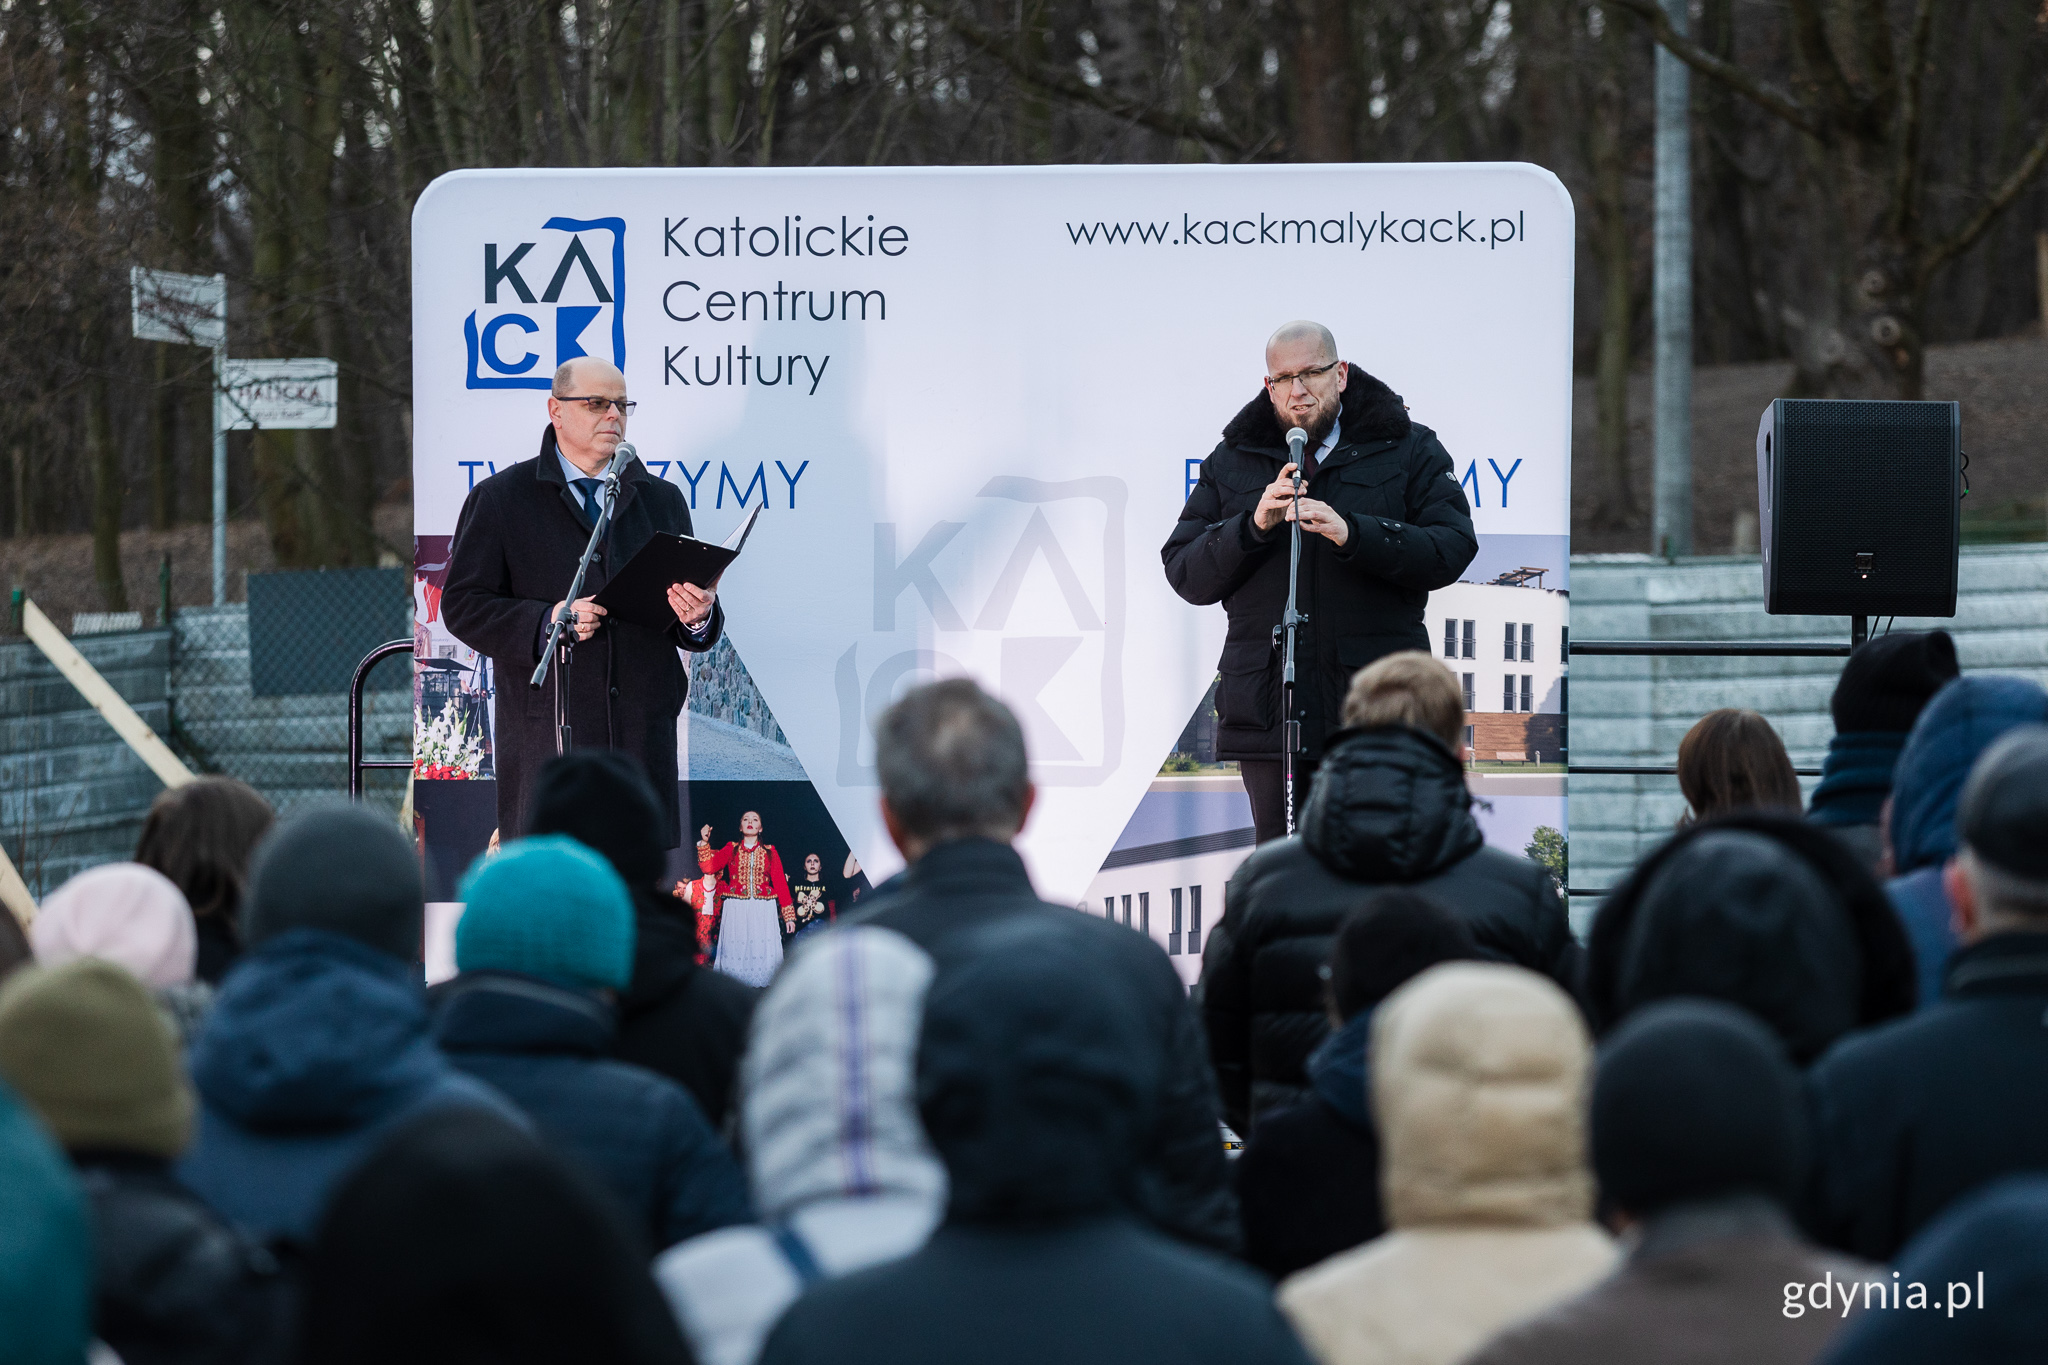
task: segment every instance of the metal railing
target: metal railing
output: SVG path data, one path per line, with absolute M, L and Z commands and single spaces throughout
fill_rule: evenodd
M 384 659 L 400 653 L 411 654 L 414 649 L 414 640 L 407 638 L 387 642 L 370 651 L 355 667 L 349 690 L 348 721 L 348 792 L 351 800 L 360 800 L 363 793 L 362 772 L 371 769 L 412 769 L 412 760 L 366 760 L 363 756 L 363 709 L 365 686 L 371 670 Z
M 1734 658 L 1775 657 L 1845 658 L 1868 638 L 1868 617 L 1851 617 L 1850 639 L 1846 644 L 1815 641 L 1708 641 L 1610 640 L 1568 641 L 1566 655 L 1653 657 L 1711 657 Z M 1566 765 L 1567 775 L 1676 776 L 1676 765 Z M 1611 893 L 1612 887 L 1596 889 L 1567 888 L 1566 895 L 1573 897 L 1605 896 Z M 1794 768 L 1795 776 L 1820 776 L 1821 768 Z

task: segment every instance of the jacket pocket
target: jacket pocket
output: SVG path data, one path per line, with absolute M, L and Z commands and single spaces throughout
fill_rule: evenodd
M 1406 520 L 1406 511 L 1402 478 L 1404 471 L 1399 462 L 1389 458 L 1375 458 L 1352 463 L 1340 470 L 1337 479 L 1341 491 L 1331 501 L 1338 511 L 1374 516 L 1383 516 Z
M 1220 726 L 1231 728 L 1265 730 L 1275 725 L 1278 712 L 1278 665 L 1274 650 L 1267 641 L 1252 640 L 1226 643 L 1220 659 L 1216 706 Z

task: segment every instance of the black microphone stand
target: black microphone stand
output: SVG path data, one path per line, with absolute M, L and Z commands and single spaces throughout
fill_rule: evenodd
M 1298 567 L 1301 550 L 1301 527 L 1299 512 L 1302 478 L 1297 456 L 1293 476 L 1293 513 L 1291 524 L 1288 592 L 1281 622 L 1275 629 L 1276 640 L 1281 644 L 1283 666 L 1281 679 L 1283 780 L 1286 835 L 1293 836 L 1296 824 L 1295 793 L 1296 756 L 1302 745 L 1302 729 L 1296 706 L 1296 655 L 1298 628 L 1309 618 L 1297 610 Z
M 556 663 L 554 674 L 554 704 L 558 757 L 572 748 L 572 730 L 569 717 L 569 682 L 573 650 L 574 603 L 580 598 L 589 567 L 610 526 L 620 477 L 619 461 L 615 459 L 604 475 L 599 513 L 567 594 L 551 626 L 547 642 L 530 682 L 531 688 L 538 689 L 548 674 L 551 659 Z

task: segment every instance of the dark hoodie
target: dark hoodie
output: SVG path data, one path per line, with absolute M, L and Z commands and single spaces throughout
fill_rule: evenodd
M 1329 1030 L 1317 970 L 1328 959 L 1330 940 L 1344 916 L 1375 888 L 1401 884 L 1429 894 L 1464 920 L 1484 956 L 1541 972 L 1570 989 L 1577 975 L 1577 951 L 1557 889 L 1543 867 L 1483 843 L 1460 762 L 1438 737 L 1408 726 L 1347 730 L 1334 737 L 1303 815 L 1300 836 L 1266 843 L 1244 861 L 1226 889 L 1224 918 L 1205 946 L 1201 988 L 1204 1016 L 1226 1121 L 1244 1133 L 1256 1112 L 1299 1095 L 1308 1082 L 1303 1063 Z
M 1306 482 L 1303 495 L 1325 502 L 1349 522 L 1349 536 L 1341 548 L 1322 535 L 1303 535 L 1298 597 L 1309 620 L 1300 641 L 1300 689 L 1307 757 L 1313 762 L 1338 723 L 1343 696 L 1354 671 L 1395 650 L 1429 648 L 1423 615 L 1429 591 L 1454 583 L 1478 551 L 1469 507 L 1449 456 L 1431 429 L 1412 423 L 1402 399 L 1378 379 L 1353 366 L 1341 399 L 1338 443 Z M 1251 519 L 1264 489 L 1287 462 L 1286 441 L 1263 388 L 1226 426 L 1161 553 L 1167 580 L 1182 598 L 1199 606 L 1222 602 L 1229 619 L 1217 693 L 1220 758 L 1278 758 L 1280 661 L 1270 636 L 1282 613 L 1288 585 L 1290 533 L 1284 525 L 1261 534 Z
M 1757 812 L 1726 816 L 1685 828 L 1646 858 L 1602 904 L 1589 934 L 1584 995 L 1597 1032 L 1605 1033 L 1636 1007 L 1661 999 L 1690 995 L 1721 1000 L 1749 1009 L 1773 1028 L 1800 1066 L 1808 1064 L 1845 1032 L 1908 1013 L 1914 1000 L 1911 952 L 1881 890 L 1853 853 L 1824 831 L 1794 817 Z
M 1913 946 L 1923 1008 L 1939 999 L 1949 957 L 1956 947 L 1949 904 L 1940 880 L 1942 866 L 1956 850 L 1955 812 L 1963 785 L 1980 754 L 2008 730 L 2048 719 L 2048 693 L 2029 681 L 2012 676 L 1963 677 L 1943 688 L 1924 709 L 1909 736 L 1894 773 L 1889 831 L 1894 875 L 1885 888 Z
M 1285 1362 L 1299 1365 L 1307 1359 L 1256 1276 L 1150 1231 L 1132 1215 L 1140 1158 L 1171 1039 L 1148 1012 L 1097 970 L 1095 957 L 1070 936 L 1020 918 L 977 931 L 973 955 L 935 981 L 925 1006 L 918 1063 L 919 1102 L 925 1129 L 950 1174 L 947 1220 L 923 1248 L 902 1261 L 817 1285 L 788 1311 L 763 1348 L 762 1365 L 921 1365 L 970 1360 L 989 1365 Z

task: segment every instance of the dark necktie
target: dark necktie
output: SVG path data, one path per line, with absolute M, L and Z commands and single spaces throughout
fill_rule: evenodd
M 580 491 L 583 501 L 584 514 L 587 524 L 595 527 L 599 513 L 599 502 L 597 494 L 602 482 L 595 478 L 582 478 L 573 481 L 576 488 Z
M 1301 463 L 1301 474 L 1304 484 L 1312 479 L 1318 467 L 1317 450 L 1305 448 Z

